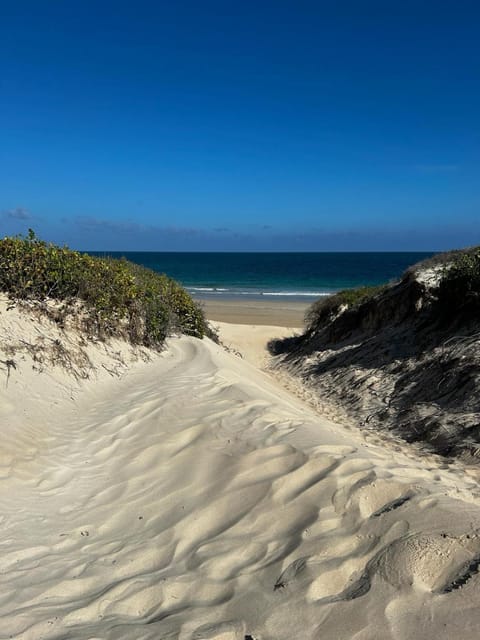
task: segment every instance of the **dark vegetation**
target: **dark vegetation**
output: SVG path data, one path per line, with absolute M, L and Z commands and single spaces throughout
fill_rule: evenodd
M 367 286 L 351 289 L 343 290 L 325 298 L 321 298 L 311 305 L 307 311 L 305 317 L 305 324 L 308 329 L 313 329 L 320 323 L 328 322 L 334 320 L 344 309 L 358 306 L 363 302 L 373 297 L 385 289 L 387 285 L 379 285 L 377 286 Z
M 358 324 L 359 317 L 365 316 L 374 307 L 383 307 L 384 320 L 388 323 L 392 320 L 401 321 L 405 319 L 404 310 L 409 318 L 422 310 L 424 315 L 429 315 L 432 322 L 453 322 L 455 327 L 475 320 L 480 314 L 480 246 L 466 250 L 454 251 L 435 255 L 407 269 L 399 282 L 374 286 L 368 286 L 342 291 L 326 298 L 319 299 L 307 311 L 305 318 L 306 333 L 318 332 L 327 325 L 338 320 L 345 328 L 349 323 L 345 321 L 348 316 L 355 316 L 355 328 L 365 328 L 365 323 Z M 427 292 L 425 286 L 417 281 L 417 273 L 428 269 L 434 269 L 439 271 L 438 285 Z M 408 291 L 408 296 L 402 295 Z
M 452 263 L 446 271 L 439 285 L 437 297 L 443 313 L 448 319 L 457 314 L 463 319 L 480 318 L 480 246 L 468 252 L 463 252 L 453 257 Z
M 339 404 L 356 421 L 371 428 L 387 428 L 407 440 L 427 443 L 435 451 L 442 454 L 480 457 L 480 247 L 440 254 L 409 268 L 398 282 L 378 287 L 342 292 L 316 302 L 306 314 L 306 330 L 301 336 L 270 342 L 270 352 L 277 357 L 277 366 L 286 368 L 316 392 L 319 398 Z
M 94 257 L 41 241 L 30 229 L 28 237 L 7 237 L 0 241 L 0 291 L 6 293 L 13 302 L 34 302 L 60 324 L 73 317 L 77 319 L 80 328 L 97 338 L 103 339 L 109 336 L 118 336 L 128 339 L 131 343 L 160 349 L 166 336 L 175 331 L 198 337 L 210 334 L 210 329 L 201 309 L 178 283 L 168 277 L 127 261 L 108 258 Z M 44 304 L 48 300 L 57 302 L 54 306 Z
M 462 259 L 462 256 L 475 256 L 480 249 L 478 246 L 474 246 L 461 249 L 448 251 L 444 252 L 436 253 L 429 257 L 419 262 L 412 265 L 406 269 L 404 275 L 417 273 L 420 271 L 434 267 L 444 267 L 451 263 Z

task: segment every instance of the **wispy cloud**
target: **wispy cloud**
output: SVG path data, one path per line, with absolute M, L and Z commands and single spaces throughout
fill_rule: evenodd
M 480 232 L 453 223 L 449 226 L 420 224 L 411 229 L 372 227 L 367 228 L 355 227 L 336 229 L 313 227 L 282 228 L 261 224 L 245 229 L 237 229 L 221 226 L 209 228 L 163 225 L 161 221 L 150 223 L 129 219 L 117 220 L 85 215 L 77 217 L 63 218 L 61 230 L 56 237 L 52 237 L 52 230 L 48 229 L 49 239 L 83 250 L 110 251 L 345 251 L 391 251 L 440 250 L 480 243 Z
M 73 224 L 84 231 L 106 231 L 124 234 L 131 234 L 149 236 L 157 234 L 166 237 L 178 236 L 183 237 L 210 235 L 211 231 L 204 229 L 192 227 L 183 227 L 152 225 L 147 225 L 127 220 L 110 220 L 89 216 L 78 216 L 73 219 Z M 231 233 L 231 230 L 225 228 L 213 229 L 215 233 L 222 232 Z M 68 218 L 63 220 L 68 223 Z
M 4 216 L 10 219 L 20 220 L 24 221 L 32 219 L 30 212 L 26 208 L 22 207 L 16 207 L 16 208 L 5 211 L 3 213 Z
M 130 221 L 119 221 L 109 220 L 88 216 L 76 216 L 73 221 L 76 226 L 83 230 L 90 231 L 96 231 L 103 230 L 115 232 L 138 233 L 146 230 L 146 226 Z M 64 219 L 65 222 L 68 222 L 68 219 Z
M 418 164 L 414 165 L 414 169 L 420 173 L 429 174 L 439 174 L 452 173 L 457 172 L 460 168 L 460 166 L 456 164 L 440 164 Z
M 86 215 L 69 218 L 65 217 L 61 219 L 63 227 L 62 236 L 63 242 L 93 250 L 104 250 L 105 248 L 113 250 L 126 250 L 130 247 L 138 247 L 145 250 L 207 250 L 211 249 L 234 250 L 242 243 L 246 246 L 254 240 L 251 234 L 239 232 L 227 227 L 206 228 L 143 223 L 131 220 L 113 220 L 93 216 Z

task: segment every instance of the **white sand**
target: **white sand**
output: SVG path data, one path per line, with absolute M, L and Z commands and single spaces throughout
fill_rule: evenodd
M 271 339 L 278 338 L 282 338 L 301 333 L 302 328 L 290 328 L 274 326 L 235 324 L 217 321 L 212 321 L 212 326 L 217 329 L 221 343 L 230 351 L 240 356 L 252 364 L 261 369 L 265 367 L 269 358 L 269 354 L 267 348 L 267 344 Z
M 189 639 L 244 640 L 247 633 L 257 640 L 382 640 L 476 638 L 480 627 L 480 577 L 476 573 L 462 587 L 445 594 L 441 591 L 480 557 L 480 500 L 476 474 L 425 456 L 419 460 L 405 447 L 396 447 L 329 422 L 283 391 L 253 365 L 210 342 L 184 337 L 170 339 L 165 353 L 127 366 L 118 363 L 136 357 L 128 348 L 116 354 L 122 345 L 83 347 L 92 362 L 89 380 L 77 382 L 51 364 L 41 373 L 32 370 L 31 356 L 18 354 L 7 385 L 6 366 L 0 388 L 2 439 L 0 498 L 0 637 L 24 639 Z M 39 325 L 0 307 L 1 347 L 27 334 L 33 340 Z M 39 329 L 55 340 L 58 333 L 44 322 Z M 118 377 L 107 372 L 116 361 Z
M 204 311 L 208 319 L 214 322 L 231 323 L 243 325 L 272 325 L 286 327 L 296 327 L 303 326 L 305 313 L 310 303 L 266 298 L 262 300 L 228 300 L 197 299 Z

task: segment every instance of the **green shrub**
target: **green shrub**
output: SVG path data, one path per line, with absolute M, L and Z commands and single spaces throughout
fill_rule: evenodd
M 462 252 L 452 256 L 452 260 L 444 266 L 442 277 L 440 281 L 437 294 L 438 298 L 438 304 L 442 313 L 448 316 L 460 315 L 466 312 L 480 313 L 480 246 L 467 252 Z
M 467 247 L 467 248 L 451 250 L 444 252 L 435 253 L 431 256 L 408 267 L 402 276 L 402 279 L 410 275 L 415 275 L 422 271 L 429 269 L 436 268 L 440 269 L 463 255 L 470 255 L 474 253 L 478 250 L 478 247 Z
M 305 323 L 307 330 L 313 330 L 330 321 L 340 313 L 343 307 L 350 308 L 357 306 L 378 294 L 385 289 L 387 285 L 376 285 L 372 286 L 365 286 L 357 288 L 343 290 L 325 298 L 321 298 L 312 304 L 307 310 L 305 317 Z
M 94 257 L 41 241 L 30 229 L 28 237 L 7 237 L 0 241 L 0 291 L 6 292 L 12 299 L 42 301 L 50 298 L 63 302 L 62 310 L 63 314 L 74 313 L 76 300 L 81 300 L 88 311 L 83 325 L 98 336 L 119 335 L 127 337 L 133 343 L 158 348 L 170 332 L 177 331 L 201 338 L 210 331 L 201 309 L 178 283 L 168 277 L 127 261 Z
M 387 304 L 383 304 L 384 317 L 391 317 L 392 305 L 396 299 L 399 305 L 405 305 L 408 312 L 418 301 L 418 295 L 424 298 L 419 308 L 423 309 L 423 313 L 431 313 L 435 319 L 444 322 L 460 324 L 480 320 L 480 247 L 476 246 L 434 255 L 408 268 L 403 275 L 400 283 L 408 287 L 402 291 L 409 291 L 413 299 L 393 297 Z M 388 284 L 344 290 L 325 298 L 318 299 L 307 311 L 305 317 L 305 324 L 308 331 L 312 332 L 329 323 L 345 310 L 359 307 L 387 289 Z M 409 286 L 417 276 L 431 269 L 438 272 L 438 284 L 431 284 L 427 295 L 421 289 L 416 291 Z

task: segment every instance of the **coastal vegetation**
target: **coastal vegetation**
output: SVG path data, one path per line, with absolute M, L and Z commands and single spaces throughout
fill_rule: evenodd
M 373 297 L 385 289 L 386 285 L 374 285 L 342 290 L 332 295 L 320 299 L 313 303 L 307 310 L 305 317 L 305 324 L 308 329 L 313 329 L 318 325 L 332 320 L 346 309 L 358 306 L 363 302 Z
M 93 337 L 103 339 L 109 336 L 123 337 L 132 343 L 159 349 L 169 333 L 178 332 L 198 337 L 209 334 L 210 330 L 202 310 L 179 284 L 170 278 L 125 260 L 95 257 L 40 240 L 30 229 L 28 236 L 6 237 L 0 241 L 0 291 L 7 294 L 13 302 L 33 303 L 60 324 L 74 317 L 79 327 Z
M 480 310 L 480 246 L 466 252 L 461 252 L 454 256 L 450 263 L 446 267 L 444 274 L 439 283 L 438 292 L 438 299 L 444 313 L 449 317 L 455 314 L 459 314 L 465 319 L 478 317 Z
M 388 430 L 410 442 L 420 442 L 439 454 L 472 460 L 480 457 L 480 246 L 464 250 L 438 254 L 409 268 L 398 281 L 379 286 L 341 292 L 316 302 L 307 312 L 305 330 L 302 335 L 270 342 L 269 349 L 276 358 L 274 366 L 286 370 L 301 380 L 323 404 L 330 401 L 358 424 Z
M 411 285 L 415 282 L 420 282 L 426 277 L 430 282 L 428 300 L 423 300 L 419 306 L 430 311 L 433 321 L 455 321 L 456 325 L 473 320 L 476 312 L 480 312 L 480 247 L 473 247 L 464 250 L 452 251 L 437 254 L 408 268 L 399 281 L 344 290 L 318 300 L 310 306 L 305 315 L 305 324 L 307 332 L 318 331 L 341 316 L 346 311 L 348 316 L 362 308 L 371 308 L 373 301 L 383 294 L 387 294 L 379 302 L 390 298 L 389 294 L 398 290 L 399 285 Z M 420 287 L 415 288 L 414 297 L 424 298 Z

